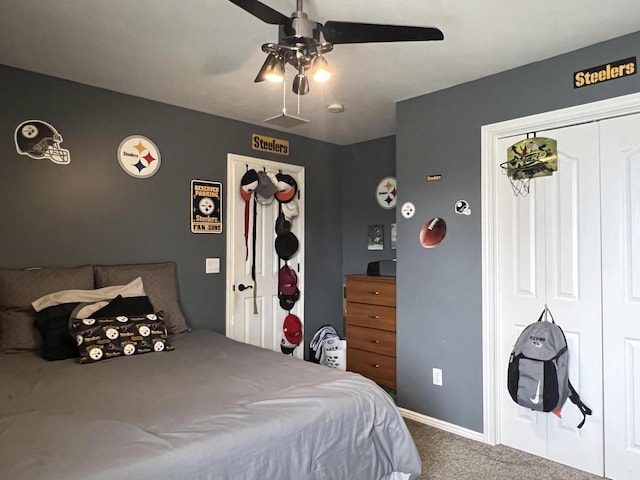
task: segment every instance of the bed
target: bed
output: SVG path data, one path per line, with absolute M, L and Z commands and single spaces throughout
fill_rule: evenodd
M 340 371 L 234 341 L 213 332 L 203 330 L 169 335 L 168 341 L 173 349 L 143 355 L 121 356 L 81 365 L 76 357 L 55 361 L 44 360 L 39 349 L 0 355 L 0 477 L 13 480 L 66 479 L 342 479 L 383 480 L 415 478 L 422 470 L 417 450 L 392 399 L 372 381 L 353 373 Z M 7 301 L 6 286 L 0 271 L 0 300 Z M 0 336 L 7 334 L 6 317 L 0 317 Z

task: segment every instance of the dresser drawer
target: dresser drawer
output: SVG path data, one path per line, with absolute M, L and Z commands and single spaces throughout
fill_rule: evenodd
M 358 373 L 380 384 L 394 390 L 396 389 L 396 358 L 351 348 L 351 344 L 347 343 L 347 370 Z
M 396 311 L 395 307 L 362 304 L 348 301 L 346 305 L 346 319 L 347 329 L 351 325 L 356 325 L 364 327 L 374 328 L 394 332 L 396 331 Z
M 346 282 L 346 297 L 347 301 L 379 305 L 396 306 L 396 291 L 395 278 L 389 279 L 378 277 L 347 277 Z
M 376 329 L 366 328 L 352 325 L 348 327 L 347 337 L 348 335 L 348 344 L 353 348 L 383 355 L 396 357 L 396 337 L 395 333 Z

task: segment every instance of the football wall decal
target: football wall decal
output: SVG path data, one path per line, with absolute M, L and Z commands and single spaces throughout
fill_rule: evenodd
M 425 248 L 433 248 L 440 244 L 446 235 L 446 223 L 442 218 L 436 217 L 428 221 L 422 228 L 420 232 L 420 243 Z

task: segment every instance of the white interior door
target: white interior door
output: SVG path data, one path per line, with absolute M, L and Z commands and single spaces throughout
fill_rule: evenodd
M 499 302 L 496 310 L 500 349 L 498 367 L 500 386 L 499 410 L 500 414 L 500 440 L 503 444 L 544 457 L 547 455 L 547 436 L 548 428 L 546 416 L 518 406 L 508 395 L 506 374 L 509 355 L 517 337 L 526 326 L 537 318 L 545 304 L 545 287 L 546 281 L 545 260 L 544 195 L 539 193 L 548 179 L 531 182 L 529 195 L 522 197 L 514 195 L 509 180 L 500 172 L 496 182 L 497 231 L 496 235 L 497 287 Z M 502 157 L 498 163 L 506 161 L 507 149 L 516 142 L 522 140 L 523 136 L 501 139 L 497 150 Z
M 498 307 L 496 315 L 500 341 L 499 372 L 506 372 L 509 353 L 518 335 L 526 325 L 536 320 L 546 303 L 566 334 L 570 355 L 570 378 L 585 402 L 595 412 L 580 431 L 576 427 L 581 418 L 576 407 L 567 401 L 562 412 L 562 420 L 551 414 L 534 412 L 516 405 L 507 394 L 506 374 L 500 375 L 500 442 L 598 475 L 603 473 L 603 457 L 602 364 L 599 193 L 599 160 L 598 127 L 595 123 L 538 133 L 539 137 L 551 137 L 558 141 L 558 171 L 551 176 L 532 179 L 528 197 L 514 197 L 508 178 L 496 178 Z M 519 138 L 502 139 L 499 149 L 500 163 L 506 160 L 507 148 Z
M 602 244 L 604 344 L 604 393 L 606 426 L 605 431 L 605 461 L 607 477 L 618 480 L 640 479 L 640 114 L 601 122 L 602 194 Z
M 270 204 L 254 203 L 252 198 L 249 204 L 248 237 L 245 246 L 245 202 L 240 195 L 240 185 L 242 177 L 248 169 L 291 175 L 297 182 L 299 195 L 294 201 L 298 204 L 299 215 L 292 219 L 292 231 L 299 240 L 299 249 L 288 264 L 298 272 L 298 287 L 302 293 L 291 312 L 299 317 L 304 325 L 304 195 L 304 167 L 274 162 L 233 154 L 229 154 L 227 163 L 228 173 L 228 194 L 226 219 L 228 219 L 227 240 L 227 336 L 236 340 L 280 352 L 282 324 L 287 312 L 280 307 L 278 296 L 278 271 L 281 264 L 275 251 L 275 224 L 279 211 L 278 201 L 274 199 Z M 293 352 L 299 359 L 304 357 L 304 342 Z M 256 239 L 253 243 L 253 232 L 254 206 L 256 210 L 255 220 Z M 251 272 L 255 265 L 255 283 Z M 255 264 L 253 259 L 255 247 Z
M 547 458 L 597 474 L 603 474 L 603 453 L 602 346 L 600 209 L 599 194 L 600 175 L 598 123 L 592 123 L 540 133 L 539 136 L 555 138 L 558 143 L 558 170 L 546 185 L 546 292 L 547 304 L 565 333 L 570 355 L 569 369 L 571 382 L 593 413 L 581 429 L 575 428 L 583 418 L 578 409 L 568 400 L 562 412 L 562 420 L 548 414 L 548 449 Z

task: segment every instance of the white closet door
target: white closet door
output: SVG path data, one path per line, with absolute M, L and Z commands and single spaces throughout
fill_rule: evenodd
M 235 340 L 279 352 L 283 320 L 288 313 L 280 307 L 278 295 L 278 273 L 280 265 L 275 248 L 275 223 L 279 213 L 278 201 L 274 199 L 270 204 L 257 204 L 255 255 L 255 285 L 252 278 L 253 253 L 254 243 L 252 239 L 253 211 L 253 196 L 250 202 L 249 213 L 247 248 L 245 244 L 245 203 L 239 192 L 241 180 L 247 169 L 277 173 L 281 172 L 291 175 L 296 181 L 300 191 L 304 191 L 304 167 L 232 154 L 228 154 L 228 205 L 226 221 L 228 249 L 227 308 L 227 336 Z M 300 213 L 292 222 L 291 230 L 299 239 L 299 249 L 289 263 L 298 273 L 298 287 L 304 293 L 304 196 L 295 200 Z M 304 299 L 302 295 L 292 310 L 304 323 Z M 294 350 L 294 357 L 303 358 L 304 345 Z
M 606 477 L 618 480 L 640 479 L 640 114 L 601 122 L 602 244 L 604 349 L 604 399 L 606 407 L 605 452 Z
M 557 322 L 564 331 L 569 349 L 570 380 L 585 402 L 593 411 L 581 430 L 576 427 L 583 418 L 577 407 L 567 400 L 560 419 L 553 415 L 548 415 L 548 449 L 547 458 L 597 474 L 603 474 L 603 439 L 601 289 L 600 193 L 599 126 L 595 123 L 543 132 L 538 132 L 538 136 L 556 138 L 558 147 L 558 171 L 548 178 L 545 185 L 546 295 L 547 303 Z
M 500 380 L 499 396 L 500 443 L 543 457 L 547 457 L 547 415 L 540 415 L 513 402 L 507 390 L 507 367 L 510 352 L 517 338 L 526 325 L 536 320 L 545 303 L 545 263 L 544 184 L 546 180 L 531 182 L 529 195 L 522 197 L 514 195 L 508 178 L 500 173 L 496 179 L 496 204 L 497 212 L 496 253 L 499 303 L 496 311 L 500 348 L 497 376 Z M 525 136 L 500 139 L 498 147 L 499 157 L 497 163 L 506 161 L 508 148 Z
M 501 443 L 597 474 L 603 473 L 602 364 L 599 193 L 599 154 L 598 127 L 595 123 L 546 132 L 538 132 L 538 136 L 557 138 L 559 153 L 559 169 L 553 176 L 532 179 L 530 196 L 514 198 L 507 178 L 497 178 L 498 237 L 497 262 L 499 299 L 497 311 L 501 349 L 500 360 L 501 395 L 500 404 L 500 435 Z M 570 373 L 572 382 L 595 413 L 580 431 L 576 427 L 581 417 L 576 407 L 568 401 L 564 406 L 561 420 L 552 414 L 532 412 L 513 403 L 506 389 L 506 366 L 510 349 L 523 327 L 536 320 L 546 302 L 567 336 L 570 352 Z M 501 161 L 506 160 L 506 148 L 519 139 L 513 137 L 500 146 Z

